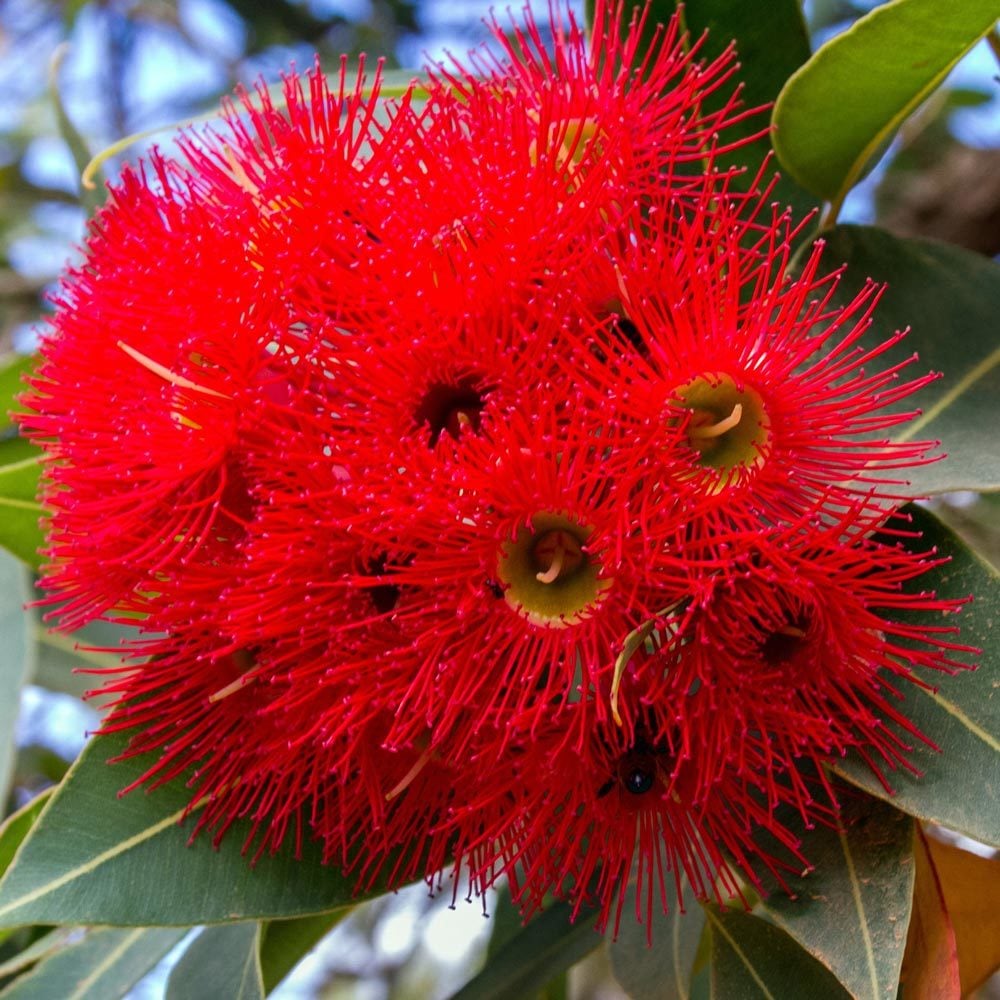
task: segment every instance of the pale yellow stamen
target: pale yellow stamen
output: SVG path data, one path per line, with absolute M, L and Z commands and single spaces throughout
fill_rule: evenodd
M 171 417 L 181 425 L 194 430 L 202 430 L 203 426 L 178 411 L 171 411 Z
M 229 399 L 232 398 L 211 388 L 205 387 L 171 371 L 165 367 L 119 339 L 117 346 L 141 365 L 165 380 L 176 386 L 219 398 Z
M 583 557 L 579 542 L 566 531 L 556 530 L 543 537 L 535 551 L 535 557 L 544 567 L 546 558 L 551 558 L 549 565 L 535 574 L 536 579 L 543 584 L 554 584 L 564 571 L 569 574 L 580 565 Z
M 715 423 L 691 426 L 688 432 L 690 437 L 696 439 L 710 439 L 718 437 L 739 425 L 743 411 L 742 403 L 737 403 L 729 416 Z
M 778 630 L 776 634 L 785 635 L 798 638 L 805 638 L 806 634 L 802 629 L 795 626 L 788 625 Z
M 657 622 L 677 609 L 681 602 L 676 602 L 658 613 L 656 617 L 641 624 L 626 636 L 621 652 L 616 660 L 612 682 L 610 702 L 613 718 L 617 726 L 621 727 L 623 723 L 618 707 L 620 684 L 626 668 L 628 664 L 637 651 L 642 647 L 654 632 Z
M 562 545 L 558 545 L 551 564 L 545 572 L 536 572 L 536 579 L 540 582 L 548 584 L 555 582 L 558 578 L 563 565 L 565 553 L 565 549 Z
M 209 702 L 214 703 L 218 702 L 237 692 L 250 683 L 251 679 L 248 675 L 244 674 L 229 684 L 209 696 Z
M 429 747 L 418 759 L 407 773 L 396 786 L 385 795 L 386 800 L 390 801 L 402 793 L 415 779 L 430 760 L 432 756 L 432 751 Z

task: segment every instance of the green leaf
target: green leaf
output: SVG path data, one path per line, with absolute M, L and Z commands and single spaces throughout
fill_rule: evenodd
M 994 26 L 1000 12 L 995 0 L 951 0 L 944 15 L 940 0 L 893 0 L 877 7 L 822 47 L 787 82 L 774 108 L 775 148 L 782 164 L 796 181 L 811 192 L 832 202 L 836 209 L 878 151 L 884 148 L 903 121 L 936 89 L 963 55 Z
M 741 0 L 683 0 L 684 24 L 694 39 L 707 30 L 708 35 L 699 51 L 704 58 L 711 59 L 721 54 L 732 40 L 736 43 L 740 69 L 736 78 L 742 86 L 742 97 L 745 108 L 753 108 L 772 104 L 777 98 L 788 78 L 811 57 L 809 36 L 799 0 L 769 0 L 765 17 L 758 5 Z M 720 165 L 745 165 L 747 180 L 752 179 L 772 149 L 770 140 L 761 139 L 720 158 Z M 792 206 L 798 217 L 817 207 L 817 200 L 788 176 L 782 176 L 774 189 L 772 200 Z M 720 137 L 724 143 L 758 133 L 768 125 L 765 113 L 728 128 Z M 724 95 L 712 95 L 705 102 L 708 108 L 716 107 Z
M 815 869 L 808 874 L 787 879 L 791 895 L 777 888 L 753 910 L 779 927 L 835 975 L 852 996 L 861 1000 L 893 1000 L 896 996 L 909 919 L 914 880 L 913 846 L 914 824 L 910 817 L 876 800 L 842 789 L 842 809 L 836 828 L 818 825 L 813 831 L 802 831 L 801 852 Z
M 851 996 L 838 982 L 835 977 L 780 929 L 751 915 L 735 910 L 721 910 L 711 904 L 705 904 L 712 940 L 711 995 L 720 1000 L 786 1000 L 799 997 L 811 1000 L 850 1000 Z M 830 927 L 830 935 L 836 935 L 840 928 Z
M 5 549 L 30 566 L 37 568 L 41 564 L 38 551 L 44 540 L 39 520 L 44 511 L 36 498 L 41 467 L 38 459 L 31 457 L 0 468 L 0 548 Z
M 920 586 L 945 597 L 977 595 L 953 623 L 961 625 L 961 641 L 984 649 L 975 672 L 950 677 L 926 670 L 919 675 L 941 688 L 927 691 L 912 684 L 903 685 L 903 699 L 898 708 L 941 748 L 940 754 L 917 743 L 907 757 L 924 773 L 918 778 L 900 769 L 886 775 L 894 791 L 888 792 L 861 759 L 851 756 L 835 765 L 835 772 L 914 817 L 955 830 L 1000 848 L 1000 787 L 995 779 L 1000 765 L 1000 587 L 996 570 L 978 558 L 928 511 L 910 506 L 914 527 L 924 535 L 914 546 L 924 550 L 934 547 L 951 561 L 920 577 Z
M 896 408 L 906 410 L 921 407 L 923 415 L 893 430 L 896 440 L 940 440 L 947 459 L 902 472 L 913 484 L 910 495 L 919 496 L 963 489 L 982 491 L 1000 490 L 1000 450 L 997 446 L 997 401 L 1000 397 L 1000 345 L 995 318 L 1000 314 L 1000 265 L 980 255 L 931 240 L 897 238 L 875 227 L 839 226 L 827 233 L 824 261 L 830 268 L 846 261 L 848 269 L 836 298 L 847 302 L 868 276 L 889 285 L 875 312 L 872 332 L 865 335 L 868 345 L 884 340 L 896 330 L 912 326 L 910 334 L 881 360 L 887 366 L 919 353 L 919 361 L 902 373 L 911 377 L 933 369 L 944 375 Z
M 260 961 L 258 956 L 260 929 L 258 922 L 206 928 L 195 939 L 172 970 L 168 981 L 165 1000 L 262 1000 L 265 995 Z
M 13 769 L 15 728 L 19 710 L 21 688 L 31 675 L 34 665 L 34 615 L 24 611 L 24 603 L 29 600 L 29 590 L 24 567 L 4 552 L 0 551 L 0 689 L 3 693 L 0 703 L 0 802 L 6 801 L 8 787 Z
M 167 954 L 184 936 L 185 930 L 137 928 L 133 929 L 98 929 L 87 932 L 82 941 L 59 950 L 40 961 L 32 971 L 20 977 L 0 994 L 3 1000 L 73 1000 L 118 1000 Z
M 262 925 L 259 953 L 265 992 L 269 994 L 316 945 L 343 919 L 351 913 L 351 907 L 345 907 L 333 912 L 286 920 L 268 921 Z
M 0 875 L 6 872 L 17 850 L 37 820 L 41 812 L 54 790 L 50 788 L 45 790 L 5 820 L 0 828 Z
M 518 934 L 524 925 L 520 912 L 512 899 L 508 883 L 504 883 L 499 889 L 497 893 L 496 903 L 491 914 L 491 932 L 487 952 L 488 959 L 494 955 L 512 939 Z
M 5 980 L 22 973 L 48 956 L 79 940 L 82 932 L 79 928 L 61 927 L 45 933 L 25 948 L 0 964 L 0 980 Z M 9 935 L 18 932 L 12 931 L 5 931 L 0 933 Z
M 597 948 L 603 939 L 594 928 L 595 912 L 587 910 L 581 912 L 574 923 L 570 918 L 572 908 L 563 901 L 550 906 L 528 924 L 490 957 L 482 970 L 453 996 L 452 1000 L 521 1000 L 543 989 L 546 984 Z
M 650 946 L 646 927 L 625 913 L 616 939 L 607 944 L 614 977 L 633 1000 L 659 1000 L 667 994 L 680 1000 L 690 1000 L 689 986 L 706 921 L 705 915 L 685 878 L 683 900 L 684 912 L 676 904 L 667 915 L 659 909 L 654 910 Z
M 301 861 L 294 858 L 290 844 L 276 855 L 265 854 L 254 867 L 241 850 L 250 827 L 243 820 L 234 824 L 216 851 L 209 836 L 200 836 L 189 846 L 191 819 L 179 825 L 192 794 L 181 778 L 149 793 L 139 789 L 118 799 L 119 790 L 139 778 L 149 766 L 149 759 L 135 758 L 109 766 L 105 761 L 125 751 L 128 736 L 118 735 L 93 738 L 73 766 L 30 833 L 0 885 L 0 926 L 42 923 L 185 926 L 250 919 L 298 916 L 332 909 L 356 901 L 351 878 L 320 862 L 321 849 L 314 841 L 303 845 Z
M 26 388 L 22 377 L 34 369 L 37 358 L 33 355 L 8 354 L 0 357 L 0 436 L 5 436 L 8 432 L 13 433 L 14 426 L 10 416 L 12 411 L 17 413 L 22 409 L 15 401 L 15 397 Z

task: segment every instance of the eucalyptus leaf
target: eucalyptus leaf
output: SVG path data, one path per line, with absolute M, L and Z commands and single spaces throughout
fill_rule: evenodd
M 922 773 L 919 777 L 900 769 L 885 774 L 892 791 L 887 790 L 863 760 L 853 755 L 833 765 L 835 771 L 853 783 L 915 817 L 958 831 L 1000 848 L 1000 787 L 996 779 L 1000 763 L 1000 594 L 997 570 L 982 561 L 928 511 L 910 506 L 914 526 L 923 536 L 913 545 L 921 550 L 937 549 L 938 554 L 951 560 L 920 577 L 920 586 L 947 598 L 975 595 L 975 600 L 962 610 L 956 621 L 936 619 L 935 624 L 960 624 L 962 643 L 983 648 L 975 672 L 962 672 L 952 677 L 928 670 L 919 673 L 933 688 L 928 690 L 912 684 L 903 685 L 903 697 L 898 709 L 941 749 L 936 751 L 917 743 L 907 756 Z
M 51 953 L 0 993 L 4 1000 L 119 1000 L 184 937 L 184 930 L 156 928 L 118 929 L 105 928 L 88 931 L 81 941 Z
M 783 1000 L 800 997 L 812 1000 L 851 1000 L 851 995 L 823 965 L 802 949 L 780 928 L 741 911 L 720 909 L 711 904 L 705 904 L 712 940 L 711 996 L 720 1000 Z
M 733 125 L 719 137 L 726 144 L 736 138 L 749 138 L 768 126 L 767 109 L 777 98 L 788 78 L 810 59 L 811 51 L 808 31 L 799 0 L 770 0 L 764 17 L 760 7 L 745 0 L 683 0 L 684 25 L 695 39 L 708 32 L 699 51 L 704 58 L 715 58 L 731 41 L 735 41 L 740 68 L 736 78 L 740 82 L 742 102 L 746 108 L 764 108 L 765 112 Z M 762 138 L 721 157 L 720 165 L 745 167 L 747 180 L 753 178 L 772 148 L 771 141 Z M 772 200 L 792 206 L 798 217 L 817 207 L 817 199 L 787 175 L 782 175 L 774 188 Z M 705 105 L 711 109 L 721 96 L 706 97 Z
M 262 924 L 259 946 L 259 955 L 265 993 L 270 993 L 315 946 L 342 920 L 351 913 L 351 907 L 345 907 L 332 912 L 297 918 L 269 921 Z
M 1000 313 L 1000 265 L 977 254 L 932 240 L 899 238 L 874 227 L 839 226 L 827 233 L 824 261 L 830 267 L 846 262 L 848 266 L 837 299 L 847 301 L 867 277 L 889 284 L 875 311 L 872 330 L 864 340 L 870 346 L 891 336 L 894 331 L 911 327 L 909 335 L 881 359 L 884 367 L 918 354 L 920 359 L 902 372 L 912 378 L 933 369 L 944 376 L 895 407 L 902 410 L 923 409 L 917 418 L 892 429 L 895 440 L 939 440 L 946 459 L 900 472 L 910 482 L 909 495 L 918 496 L 964 489 L 982 491 L 1000 490 L 1000 450 L 997 446 L 997 402 L 1000 397 L 1000 346 L 996 318 Z
M 83 933 L 81 929 L 70 927 L 60 927 L 44 933 L 25 948 L 0 964 L 0 980 L 6 980 L 24 972 L 48 956 L 81 939 Z M 5 931 L 4 934 L 16 933 L 11 931 Z
M 628 915 L 622 921 L 617 938 L 607 943 L 613 975 L 633 1000 L 660 1000 L 667 996 L 682 1000 L 691 1000 L 690 984 L 706 921 L 705 914 L 685 878 L 683 882 L 682 904 L 676 905 L 665 915 L 660 909 L 654 909 L 652 927 L 648 928 Z
M 603 940 L 594 927 L 595 913 L 588 910 L 581 912 L 574 922 L 571 918 L 572 909 L 567 903 L 559 902 L 548 907 L 491 956 L 482 970 L 453 996 L 453 1000 L 521 1000 L 541 990 L 552 980 L 597 948 Z
M 199 836 L 189 845 L 192 819 L 182 821 L 192 793 L 180 778 L 149 793 L 139 789 L 119 798 L 119 791 L 143 775 L 151 761 L 137 757 L 111 765 L 106 762 L 126 750 L 127 735 L 94 737 L 73 766 L 30 833 L 0 885 L 0 926 L 42 923 L 185 926 L 268 917 L 289 917 L 330 910 L 356 901 L 352 878 L 320 863 L 320 846 L 312 841 L 305 843 L 297 860 L 289 844 L 275 855 L 265 854 L 254 866 L 242 850 L 249 828 L 245 821 L 236 822 L 216 850 L 209 836 Z
M 0 827 L 0 875 L 6 872 L 17 850 L 36 821 L 54 789 L 47 789 L 7 818 Z
M 29 590 L 24 567 L 8 554 L 0 551 L 0 690 L 4 691 L 0 703 L 0 802 L 6 801 L 8 787 L 13 769 L 15 728 L 19 710 L 21 689 L 33 673 L 35 653 L 33 613 L 24 612 L 24 604 L 29 598 Z
M 265 994 L 259 954 L 260 928 L 259 923 L 241 923 L 206 928 L 200 932 L 171 971 L 168 981 L 165 1000 L 263 1000 Z
M 848 790 L 841 792 L 841 810 L 835 827 L 819 824 L 812 831 L 801 831 L 801 852 L 815 869 L 806 875 L 786 879 L 790 893 L 777 889 L 755 906 L 754 913 L 776 924 L 834 975 L 857 1000 L 893 1000 L 896 996 L 909 921 L 914 881 L 913 842 L 914 824 L 911 818 L 884 803 Z
M 790 77 L 774 106 L 775 147 L 782 165 L 801 186 L 838 206 L 880 149 L 884 148 L 900 125 L 941 83 L 954 66 L 995 24 L 1000 13 L 996 0 L 952 0 L 944 11 L 940 0 L 893 0 L 883 3 L 820 48 L 809 61 Z
M 22 380 L 34 367 L 37 359 L 33 355 L 9 354 L 0 357 L 0 439 L 15 429 L 10 415 L 21 409 L 14 398 L 27 387 Z
M 0 467 L 0 546 L 30 566 L 37 568 L 41 564 L 38 550 L 43 542 L 43 534 L 39 522 L 44 510 L 36 498 L 41 467 L 37 458 L 31 457 Z

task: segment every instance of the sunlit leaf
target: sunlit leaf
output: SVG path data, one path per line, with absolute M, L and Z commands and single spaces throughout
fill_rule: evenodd
M 28 458 L 0 468 L 0 546 L 30 566 L 36 567 L 41 563 L 38 551 L 43 541 L 43 535 L 39 522 L 43 509 L 36 499 L 41 464 L 34 458 Z
M 259 955 L 265 993 L 270 993 L 315 946 L 342 920 L 351 913 L 351 907 L 345 907 L 334 912 L 284 920 L 269 921 L 262 924 L 259 946 Z
M 965 53 L 994 26 L 999 14 L 995 0 L 951 0 L 944 17 L 940 0 L 893 0 L 883 3 L 820 48 L 805 65 L 790 77 L 774 108 L 775 147 L 783 166 L 801 186 L 838 205 L 878 151 L 882 150 L 900 125 L 940 84 Z
M 36 821 L 54 789 L 47 789 L 7 818 L 0 827 L 0 875 L 6 872 L 17 850 Z
M 31 355 L 9 354 L 0 357 L 0 436 L 13 431 L 14 427 L 10 414 L 20 409 L 14 397 L 26 388 L 23 382 L 23 376 L 32 370 L 37 359 Z

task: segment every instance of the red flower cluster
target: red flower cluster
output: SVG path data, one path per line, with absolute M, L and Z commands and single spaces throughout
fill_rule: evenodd
M 686 878 L 700 896 L 725 897 L 803 860 L 777 809 L 790 805 L 809 825 L 837 808 L 821 765 L 852 750 L 881 772 L 907 763 L 907 741 L 922 738 L 893 702 L 916 668 L 957 669 L 952 631 L 898 613 L 957 610 L 912 584 L 935 560 L 905 549 L 893 511 L 905 493 L 905 467 L 927 461 L 928 443 L 891 444 L 885 431 L 910 417 L 903 402 L 933 376 L 905 379 L 866 332 L 881 289 L 869 284 L 846 307 L 833 304 L 840 273 L 824 271 L 819 243 L 794 274 L 788 260 L 800 228 L 769 202 L 769 186 L 711 166 L 751 113 L 738 108 L 732 52 L 708 63 L 672 22 L 642 51 L 642 17 L 622 30 L 622 6 L 599 1 L 592 40 L 572 20 L 546 34 L 531 18 L 508 34 L 496 23 L 497 54 L 436 69 L 397 102 L 382 101 L 376 79 L 290 75 L 279 108 L 262 88 L 228 108 L 224 126 L 182 137 L 183 159 L 160 156 L 123 176 L 93 223 L 85 260 L 65 278 L 22 423 L 48 453 L 44 500 L 51 513 L 44 583 L 64 629 L 98 618 L 141 622 L 143 632 L 105 687 L 115 704 L 104 731 L 133 731 L 131 754 L 154 752 L 145 783 L 188 780 L 198 825 L 221 837 L 235 820 L 249 819 L 251 853 L 318 837 L 327 861 L 357 873 L 359 886 L 394 886 L 453 867 L 478 892 L 506 873 L 526 913 L 552 895 L 600 907 L 600 925 L 618 924 L 630 885 L 642 921 Z

